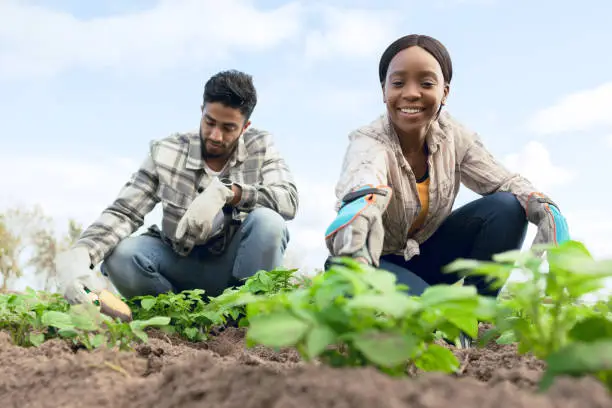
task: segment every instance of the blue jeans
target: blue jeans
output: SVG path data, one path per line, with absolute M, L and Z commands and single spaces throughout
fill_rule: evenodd
M 385 255 L 381 257 L 380 268 L 395 273 L 398 282 L 408 285 L 410 294 L 419 295 L 430 285 L 455 283 L 461 278 L 455 274 L 442 273 L 442 268 L 458 258 L 466 258 L 480 260 L 491 260 L 493 255 L 509 250 L 520 249 L 525 238 L 527 227 L 526 213 L 512 193 L 498 192 L 478 199 L 452 212 L 435 233 L 420 246 L 420 254 L 407 261 L 400 255 Z M 465 277 L 464 285 L 474 285 L 480 295 L 497 296 L 499 290 L 492 290 L 483 277 Z
M 122 240 L 101 265 L 101 272 L 108 277 L 120 294 L 126 298 L 143 295 L 156 295 L 170 291 L 177 293 L 183 290 L 204 289 L 206 296 L 216 296 L 222 293 L 227 287 L 240 285 L 240 280 L 250 277 L 260 270 L 271 270 L 282 265 L 284 253 L 289 241 L 289 233 L 284 219 L 277 213 L 267 208 L 258 208 L 249 213 L 230 241 L 225 251 L 219 255 L 209 252 L 207 245 L 196 246 L 189 255 L 184 257 L 176 254 L 168 243 L 158 236 L 144 235 L 130 237 Z

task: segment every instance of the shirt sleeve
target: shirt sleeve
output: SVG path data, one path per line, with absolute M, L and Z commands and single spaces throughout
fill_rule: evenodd
M 480 137 L 476 134 L 472 134 L 468 140 L 469 144 L 461 161 L 460 167 L 461 171 L 462 183 L 471 190 L 481 195 L 486 195 L 500 191 L 509 192 L 515 195 L 522 206 L 526 209 L 527 202 L 530 194 L 537 191 L 530 181 L 524 177 L 516 173 L 511 172 L 494 157 L 484 145 Z
M 375 186 L 384 185 L 388 185 L 387 152 L 384 145 L 356 130 L 349 135 L 349 145 L 346 150 L 343 160 L 340 176 L 335 189 L 337 201 L 336 206 L 336 210 L 338 210 L 342 199 L 346 194 L 366 185 Z
M 266 136 L 265 138 L 261 172 L 263 180 L 257 184 L 235 183 L 242 189 L 240 201 L 237 203 L 236 208 L 242 211 L 250 211 L 259 206 L 269 208 L 277 212 L 286 220 L 290 220 L 295 217 L 299 203 L 297 187 L 292 174 L 286 162 L 278 151 L 270 136 Z
M 144 224 L 144 218 L 155 206 L 159 201 L 156 195 L 158 180 L 155 166 L 152 158 L 149 154 L 139 168 L 121 189 L 116 199 L 101 214 L 96 221 L 85 230 L 74 245 L 87 247 L 93 266 L 104 260 L 108 253 L 123 239 L 130 235 Z

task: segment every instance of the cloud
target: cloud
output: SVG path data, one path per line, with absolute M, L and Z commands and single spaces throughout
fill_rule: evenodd
M 252 1 L 228 0 L 224 2 L 209 0 L 161 0 L 150 9 L 89 19 L 80 19 L 67 12 L 23 3 L 15 0 L 0 1 L 0 15 L 4 16 L 0 30 L 0 75 L 10 79 L 37 75 L 49 76 L 75 69 L 109 69 L 117 72 L 143 75 L 187 64 L 214 64 L 236 52 L 262 52 L 290 43 L 298 48 L 299 61 L 305 57 L 312 62 L 323 59 L 342 57 L 365 58 L 377 56 L 392 39 L 402 17 L 397 11 L 348 8 L 314 4 L 297 0 L 272 9 L 257 8 Z M 308 16 L 321 27 L 307 30 L 306 24 Z M 203 16 L 215 16 L 207 19 L 203 22 Z M 26 31 L 24 27 L 37 27 Z
M 318 18 L 323 21 L 321 29 L 312 31 L 307 34 L 305 41 L 305 57 L 311 60 L 317 60 L 329 58 L 348 57 L 367 58 L 380 55 L 389 42 L 395 39 L 395 33 L 403 14 L 393 10 L 352 9 L 323 6 L 317 14 L 322 14 Z
M 202 63 L 226 57 L 232 51 L 263 51 L 274 47 L 296 36 L 301 30 L 302 7 L 296 2 L 291 2 L 274 9 L 259 10 L 249 1 L 228 0 L 223 2 L 210 0 L 160 0 L 155 7 L 148 10 L 106 17 L 85 20 L 77 18 L 68 13 L 8 0 L 0 3 L 0 13 L 3 17 L 0 32 L 0 75 L 10 76 L 49 75 L 75 68 L 86 68 L 90 69 L 109 68 L 125 71 L 132 69 L 136 71 L 162 69 L 189 62 Z
M 575 171 L 558 166 L 553 163 L 549 152 L 543 144 L 537 141 L 530 141 L 520 152 L 507 155 L 504 159 L 505 165 L 513 171 L 518 172 L 525 176 L 536 186 L 541 190 L 545 190 L 566 184 L 576 179 L 577 176 Z
M 609 135 L 604 139 L 606 144 L 607 144 L 607 146 L 612 148 L 612 135 Z
M 528 124 L 528 128 L 536 134 L 545 135 L 567 132 L 574 132 L 587 131 L 602 126 L 607 127 L 612 126 L 612 116 L 609 112 L 609 107 L 612 106 L 612 82 L 608 82 L 591 89 L 581 91 L 570 94 L 558 100 L 555 104 L 536 113 L 531 119 Z
M 72 218 L 86 226 L 95 220 L 103 209 L 114 200 L 119 191 L 140 163 L 132 159 L 126 158 L 91 157 L 86 160 L 82 159 L 66 157 L 34 156 L 1 154 L 0 159 L 0 174 L 8 175 L 15 174 L 15 169 L 19 169 L 15 177 L 1 177 L 0 182 L 0 190 L 11 194 L 3 194 L 0 200 L 0 209 L 18 206 L 31 207 L 39 204 L 45 213 L 53 218 L 57 233 L 65 232 L 68 219 Z M 159 218 L 153 212 L 149 218 Z

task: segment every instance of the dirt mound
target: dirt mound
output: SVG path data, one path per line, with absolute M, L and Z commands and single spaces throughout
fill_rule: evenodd
M 531 356 L 518 356 L 513 346 L 493 346 L 486 349 L 454 350 L 463 365 L 460 375 L 417 373 L 413 378 L 393 379 L 370 368 L 338 369 L 301 362 L 296 352 L 290 349 L 276 353 L 263 347 L 245 349 L 244 332 L 238 329 L 227 329 L 206 343 L 193 344 L 158 333 L 152 334 L 149 344 L 140 346 L 133 352 L 75 350 L 61 340 L 48 341 L 38 348 L 21 348 L 13 345 L 6 333 L 0 332 L 0 399 L 2 407 L 152 407 L 281 408 L 302 407 L 401 408 L 408 407 L 431 408 L 464 407 L 527 408 L 612 407 L 612 396 L 593 379 L 559 379 L 553 388 L 543 395 L 537 395 L 534 391 L 544 364 Z

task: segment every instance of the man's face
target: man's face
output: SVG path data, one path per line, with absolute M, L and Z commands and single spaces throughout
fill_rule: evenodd
M 200 135 L 202 139 L 203 147 L 203 156 L 206 158 L 226 158 L 230 156 L 237 144 L 242 132 L 246 130 L 251 122 L 245 122 L 245 116 L 237 109 L 229 107 L 217 102 L 211 103 L 205 103 L 202 107 L 202 115 L 200 127 Z

